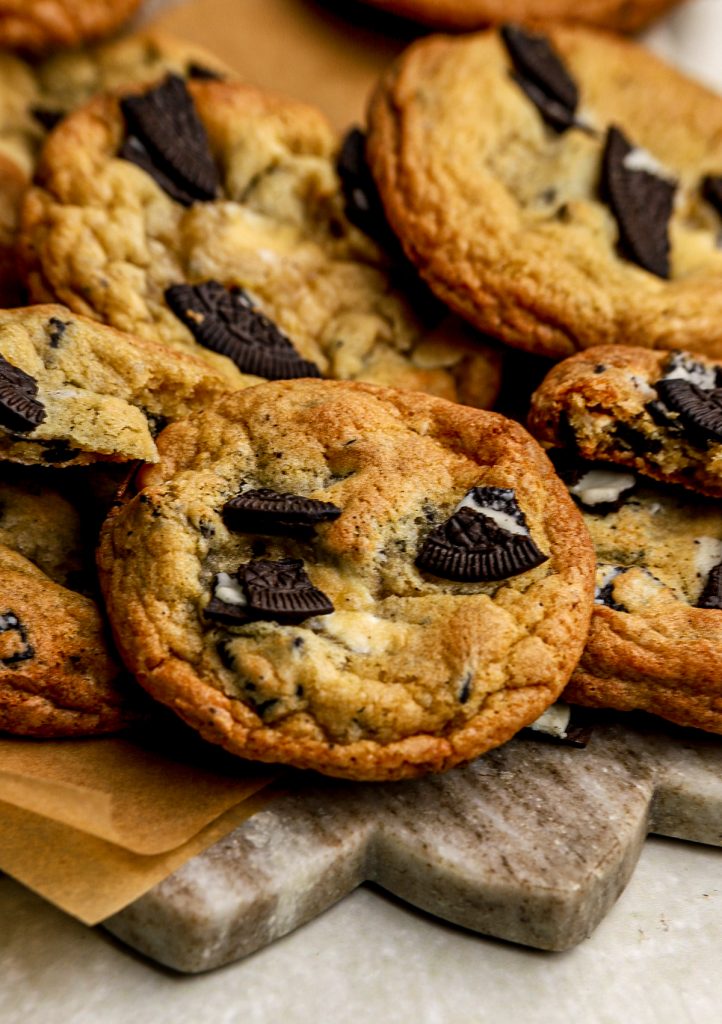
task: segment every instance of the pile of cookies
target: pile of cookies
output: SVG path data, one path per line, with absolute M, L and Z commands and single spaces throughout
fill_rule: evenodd
M 557 701 L 658 714 L 676 723 L 722 733 L 722 397 L 722 223 L 722 101 L 631 44 L 591 28 L 506 25 L 473 35 L 423 38 L 402 55 L 375 90 L 366 127 L 338 140 L 318 110 L 253 88 L 195 47 L 149 34 L 50 57 L 4 56 L 18 83 L 0 126 L 0 154 L 14 167 L 0 288 L 22 302 L 0 312 L 0 698 L 0 729 L 29 737 L 87 735 L 119 729 L 166 705 L 208 739 L 243 757 L 369 780 L 411 777 L 468 761 L 534 723 Z

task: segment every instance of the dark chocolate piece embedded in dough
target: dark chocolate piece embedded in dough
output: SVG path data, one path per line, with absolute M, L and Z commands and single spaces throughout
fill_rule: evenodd
M 619 245 L 623 254 L 643 268 L 661 278 L 669 278 L 669 223 L 672 213 L 676 184 L 646 170 L 627 166 L 634 148 L 619 128 L 612 126 L 608 130 L 602 161 L 602 192 L 617 222 L 619 233 Z
M 180 76 L 170 74 L 161 84 L 141 95 L 124 97 L 121 101 L 121 108 L 129 133 L 137 137 L 150 155 L 152 163 L 183 192 L 188 193 L 195 200 L 208 201 L 216 198 L 220 184 L 218 172 L 211 153 L 207 135 L 184 81 Z
M 510 532 L 501 527 L 492 519 L 468 507 L 463 507 L 427 536 L 416 559 L 417 566 L 428 573 L 447 579 L 463 582 L 495 581 L 521 574 L 540 565 L 548 559 L 538 548 L 530 536 Z
M 341 515 L 341 509 L 332 503 L 286 493 L 280 493 L 267 488 L 243 491 L 227 502 L 223 508 L 223 520 L 228 529 L 235 531 L 276 535 L 291 535 L 310 532 L 314 527 L 324 522 L 335 520 Z
M 549 98 L 568 110 L 573 114 L 578 104 L 579 96 L 577 86 L 546 36 L 529 32 L 516 25 L 506 24 L 500 29 L 501 35 L 518 76 L 534 84 Z
M 33 646 L 29 643 L 26 628 L 13 611 L 9 610 L 0 615 L 0 663 L 9 667 L 30 659 L 34 657 L 35 653 Z
M 704 389 L 689 381 L 681 378 L 673 378 L 659 380 L 654 387 L 667 408 L 679 414 L 679 419 L 684 426 L 687 434 L 692 440 L 704 443 L 711 441 L 722 441 L 722 388 Z
M 33 377 L 0 356 L 0 425 L 12 431 L 24 433 L 32 431 L 46 419 L 46 413 L 43 405 L 36 397 L 38 389 L 37 383 Z
M 212 350 L 231 358 L 241 371 L 275 380 L 321 376 L 315 363 L 301 358 L 287 336 L 267 317 L 254 308 L 249 296 L 241 289 L 228 289 L 218 282 L 211 280 L 198 285 L 173 285 L 165 291 L 166 302 L 172 311 L 189 329 L 199 343 Z
M 697 603 L 696 607 L 704 609 L 711 609 L 722 610 L 722 562 L 711 570 L 709 574 L 701 595 Z

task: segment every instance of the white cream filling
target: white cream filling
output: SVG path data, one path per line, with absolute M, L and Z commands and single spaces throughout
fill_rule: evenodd
M 705 581 L 709 574 L 722 560 L 722 539 L 705 536 L 700 538 L 696 538 L 694 542 L 695 546 L 695 566 L 697 577 Z
M 562 739 L 566 736 L 571 716 L 571 708 L 562 702 L 558 702 L 550 707 L 537 719 L 529 726 L 530 729 L 544 733 Z
M 651 400 L 655 399 L 658 396 L 656 390 L 643 378 L 636 374 L 630 374 L 627 376 L 637 391 L 639 391 L 644 398 Z
M 243 606 L 247 604 L 247 600 L 239 582 L 229 574 L 224 572 L 217 573 L 214 591 L 214 597 L 226 604 L 239 606 Z
M 635 147 L 631 151 L 623 160 L 623 165 L 626 170 L 633 171 L 643 171 L 660 178 L 671 182 L 675 180 L 673 175 L 648 151 L 641 147 Z
M 699 369 L 689 369 L 681 365 L 677 365 L 671 372 L 667 373 L 663 379 L 667 380 L 676 379 L 683 379 L 703 389 L 714 389 L 716 386 L 716 372 L 714 368 L 700 366 Z
M 623 492 L 632 488 L 636 482 L 633 474 L 614 471 L 592 469 L 584 474 L 577 483 L 570 488 L 570 492 L 579 498 L 584 505 L 591 506 L 618 501 Z
M 387 649 L 394 627 L 389 622 L 370 613 L 358 611 L 338 611 L 313 621 L 316 632 L 323 632 L 342 644 L 351 651 L 358 654 L 381 654 Z
M 473 492 L 469 492 L 459 503 L 454 510 L 454 514 L 464 508 L 469 508 L 491 519 L 500 527 L 508 532 L 519 535 L 525 536 L 529 536 L 529 530 L 524 527 L 511 515 L 502 511 L 487 507 L 477 502 L 473 496 Z

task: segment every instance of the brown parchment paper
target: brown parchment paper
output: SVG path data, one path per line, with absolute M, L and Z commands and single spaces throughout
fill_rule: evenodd
M 0 869 L 87 925 L 94 925 L 127 906 L 169 875 L 184 863 L 229 833 L 249 817 L 266 806 L 278 792 L 265 789 L 227 811 L 177 848 L 154 856 L 143 856 L 8 803 L 0 803 Z
M 248 81 L 261 87 L 285 94 L 318 106 L 339 131 L 364 120 L 368 95 L 383 70 L 404 47 L 417 29 L 380 14 L 375 10 L 341 0 L 194 0 L 169 10 L 153 20 L 153 26 L 188 39 L 213 51 Z
M 56 741 L 36 741 L 13 738 L 0 739 L 0 799 L 142 855 L 156 855 L 179 847 L 220 815 L 263 789 L 277 773 L 208 748 L 181 728 L 162 726 L 164 733 L 161 743 L 150 732 L 132 739 L 114 738 Z

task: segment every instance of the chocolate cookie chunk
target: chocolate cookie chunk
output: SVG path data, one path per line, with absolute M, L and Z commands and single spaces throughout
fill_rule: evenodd
M 159 438 L 161 462 L 137 475 L 135 490 L 103 526 L 99 564 L 108 611 L 128 666 L 147 690 L 211 740 L 244 758 L 281 762 L 354 779 L 402 778 L 451 767 L 505 740 L 554 701 L 582 649 L 593 598 L 593 556 L 580 515 L 540 449 L 520 426 L 502 417 L 426 396 L 359 383 L 295 380 L 260 385 L 228 397 L 204 412 L 168 427 Z M 447 523 L 462 517 L 484 522 L 473 551 L 489 542 L 480 574 L 449 579 L 419 566 L 418 559 L 440 531 L 456 540 Z

